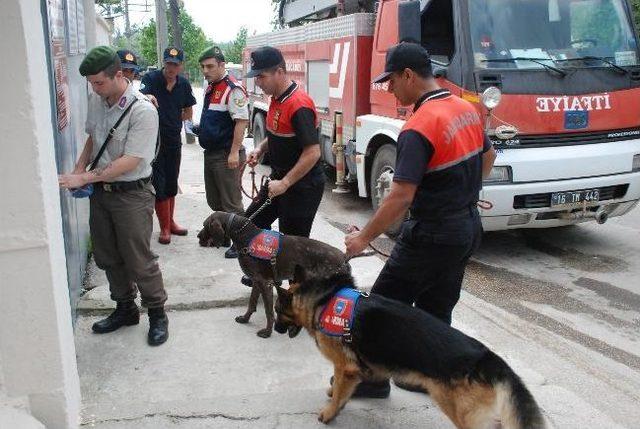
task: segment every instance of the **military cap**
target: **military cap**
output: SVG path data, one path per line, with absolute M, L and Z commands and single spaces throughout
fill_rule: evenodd
M 432 75 L 432 70 L 431 59 L 428 51 L 419 44 L 407 42 L 403 42 L 392 47 L 387 51 L 384 72 L 373 79 L 371 83 L 381 83 L 389 80 L 394 72 L 401 71 L 408 68 L 414 71 L 419 71 L 426 75 Z
M 124 69 L 129 69 L 138 70 L 137 58 L 135 54 L 131 51 L 126 49 L 116 51 L 121 61 L 121 67 Z
M 209 58 L 213 58 L 219 61 L 224 62 L 225 62 L 225 58 L 223 53 L 221 49 L 217 46 L 210 46 L 210 47 L 204 50 L 201 54 L 198 61 L 201 62 Z
M 79 71 L 82 76 L 94 75 L 99 73 L 111 65 L 117 57 L 117 53 L 111 48 L 107 46 L 97 46 L 89 51 L 83 60 L 79 67 Z
M 251 63 L 251 70 L 247 73 L 246 78 L 252 78 L 258 76 L 263 72 L 279 65 L 284 62 L 283 54 L 276 48 L 269 46 L 263 46 L 252 52 L 250 57 Z
M 163 61 L 166 62 L 170 62 L 180 64 L 184 61 L 184 52 L 181 50 L 174 47 L 169 47 L 164 50 Z

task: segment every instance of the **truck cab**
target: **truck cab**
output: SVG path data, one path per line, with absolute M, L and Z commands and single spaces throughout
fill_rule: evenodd
M 383 72 L 386 49 L 404 38 L 419 41 L 432 55 L 435 75 L 440 85 L 475 105 L 486 120 L 486 130 L 498 153 L 498 159 L 480 197 L 490 203 L 491 209 L 481 210 L 485 230 L 559 226 L 591 219 L 601 222 L 632 210 L 640 196 L 640 69 L 637 34 L 634 30 L 630 5 L 624 0 L 438 0 L 415 2 L 381 2 L 378 12 L 372 57 L 371 77 Z M 383 84 L 371 86 L 371 114 L 360 118 L 355 149 L 371 177 L 368 190 L 374 200 L 385 197 L 392 175 L 392 164 L 377 162 L 371 150 L 379 150 L 381 140 L 387 144 L 390 129 L 395 137 L 412 110 L 407 106 L 400 106 Z M 414 13 L 402 13 L 409 3 L 414 3 Z M 389 147 L 384 157 L 391 160 Z
M 486 131 L 499 155 L 479 197 L 486 202 L 480 210 L 485 230 L 556 227 L 592 220 L 601 223 L 632 210 L 640 199 L 640 53 L 629 0 L 379 0 L 376 13 L 355 13 L 248 38 L 242 64 L 247 70 L 251 50 L 266 44 L 279 48 L 285 57 L 288 74 L 309 93 L 317 105 L 323 160 L 331 166 L 346 166 L 347 181 L 356 182 L 359 196 L 370 197 L 375 209 L 389 192 L 393 178 L 397 138 L 405 122 L 412 114 L 412 106 L 400 106 L 385 84 L 371 84 L 371 79 L 383 71 L 387 50 L 401 41 L 420 42 L 431 54 L 436 82 L 474 105 L 484 119 Z M 269 100 L 248 80 L 254 136 L 263 137 Z M 296 6 L 302 6 L 305 0 L 296 0 Z

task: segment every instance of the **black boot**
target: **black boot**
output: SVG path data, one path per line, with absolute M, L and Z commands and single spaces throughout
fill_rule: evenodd
M 158 307 L 154 308 L 149 308 L 148 311 L 149 321 L 148 344 L 154 346 L 163 344 L 168 338 L 168 319 L 163 307 Z
M 233 245 L 225 252 L 224 257 L 228 259 L 234 259 L 238 258 L 238 252 L 235 246 L 236 245 Z
M 112 332 L 123 326 L 137 325 L 139 322 L 139 311 L 137 306 L 134 301 L 123 301 L 117 303 L 116 309 L 108 317 L 93 324 L 92 329 L 94 332 L 99 334 Z

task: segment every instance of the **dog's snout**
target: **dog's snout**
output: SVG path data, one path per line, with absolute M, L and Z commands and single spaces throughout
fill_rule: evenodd
M 274 325 L 274 330 L 280 334 L 282 334 L 286 333 L 288 329 L 286 325 L 282 323 L 276 322 Z

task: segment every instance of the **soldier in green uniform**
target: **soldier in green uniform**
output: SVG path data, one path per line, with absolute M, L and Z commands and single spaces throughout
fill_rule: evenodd
M 168 319 L 163 308 L 167 297 L 156 255 L 151 251 L 150 244 L 155 197 L 151 179 L 151 163 L 155 157 L 158 128 L 158 113 L 154 106 L 123 76 L 120 59 L 114 50 L 104 45 L 91 50 L 80 65 L 80 74 L 86 77 L 93 90 L 89 98 L 86 131 L 90 135 L 72 173 L 59 175 L 59 186 L 66 189 L 76 189 L 92 183 L 93 191 L 90 197 L 90 228 L 96 265 L 106 271 L 112 299 L 116 302 L 116 310 L 106 318 L 95 323 L 92 328 L 95 333 L 112 332 L 123 326 L 139 324 L 139 310 L 134 301 L 139 289 L 143 306 L 148 307 L 149 323 L 148 341 L 150 345 L 160 345 L 168 339 Z M 98 157 L 101 147 L 118 120 L 121 119 L 103 153 Z M 88 164 L 94 164 L 95 168 L 87 171 Z

